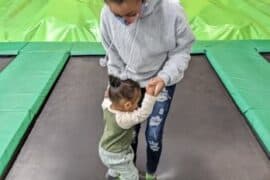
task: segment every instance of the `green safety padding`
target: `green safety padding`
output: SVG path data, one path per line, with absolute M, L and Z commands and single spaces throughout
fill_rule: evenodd
M 10 160 L 22 138 L 25 132 L 31 121 L 29 114 L 27 111 L 12 111 L 14 112 L 8 111 L 1 111 L 0 109 L 0 179 L 1 179 L 3 171 L 4 171 Z
M 206 53 L 210 63 L 214 68 L 227 89 L 241 111 L 247 118 L 250 124 L 255 131 L 265 148 L 267 152 L 270 152 L 269 139 L 270 133 L 269 119 L 270 99 L 270 78 L 269 80 L 270 68 L 269 63 L 257 52 L 263 49 L 267 50 L 269 46 L 269 41 L 249 40 L 244 41 L 197 41 L 193 47 L 192 52 L 195 54 Z M 31 120 L 39 108 L 70 54 L 75 55 L 104 55 L 105 52 L 100 43 L 89 43 L 84 42 L 80 43 L 33 43 L 21 50 L 19 55 L 12 61 L 8 67 L 3 70 L 0 76 L 0 89 L 0 112 L 11 112 L 10 118 L 16 112 L 27 112 L 27 115 Z M 6 155 L 6 157 L 0 157 L 0 158 L 9 160 L 10 156 Z M 2 132 L 4 137 L 6 132 L 0 130 L 0 137 Z M 15 150 L 11 148 L 7 151 L 11 153 Z M 21 114 L 20 119 L 24 119 L 25 115 Z M 4 114 L 7 118 L 10 115 Z
M 50 42 L 46 43 L 42 42 L 29 42 L 25 47 L 20 50 L 20 52 L 42 52 L 51 51 L 49 52 L 56 51 L 63 51 L 68 52 L 70 51 L 72 47 L 72 43 L 66 42 L 67 43 L 57 42 Z
M 44 98 L 47 94 L 51 86 L 61 70 L 67 59 L 70 54 L 63 52 L 59 52 L 41 53 L 40 52 L 36 53 L 31 52 L 27 53 L 23 53 L 17 56 L 9 66 L 1 74 L 0 79 L 0 83 L 4 85 L 0 87 L 0 93 L 4 94 L 0 98 L 1 99 L 5 99 L 7 103 L 3 104 L 5 107 L 5 109 L 11 109 L 15 107 L 25 108 L 32 111 L 31 115 L 34 115 L 36 113 L 39 106 L 42 102 Z M 24 101 L 8 101 L 8 97 L 12 99 L 22 100 Z M 32 99 L 29 96 L 31 95 Z M 1 108 L 1 101 L 0 106 Z
M 28 43 L 24 42 L 16 42 L 10 43 L 0 42 L 0 55 L 17 55 L 20 49 L 21 49 Z
M 219 40 L 213 41 L 215 40 L 211 41 L 197 40 L 197 42 L 196 40 L 194 44 L 193 42 L 192 49 L 192 54 L 205 54 L 207 49 L 213 46 L 227 42 L 233 42 L 231 41 L 226 41 L 222 40 L 224 41 Z M 239 42 L 238 40 L 237 42 Z M 247 42 L 246 40 L 245 42 Z
M 211 41 L 197 41 L 193 44 L 192 49 L 192 53 L 195 54 L 204 54 L 206 50 L 206 48 L 208 45 L 208 43 L 206 43 Z
M 69 53 L 65 51 L 52 51 L 50 52 L 24 52 L 19 54 L 12 62 L 9 66 L 3 70 L 0 76 L 0 137 L 4 137 L 0 141 L 0 158 L 1 162 L 0 171 L 0 175 L 2 174 L 4 169 L 11 157 L 18 143 L 22 137 L 31 121 L 37 113 L 44 100 L 48 94 L 51 88 L 68 59 Z M 16 113 L 18 112 L 26 112 L 24 113 Z
M 5 86 L 0 86 L 0 92 L 12 92 L 19 93 L 17 92 L 28 93 L 34 93 L 39 92 L 44 86 L 47 82 L 45 80 L 49 81 L 51 77 L 55 72 L 59 71 L 59 66 L 61 67 L 63 63 L 65 63 L 66 59 L 69 55 L 68 53 L 59 51 L 61 52 L 37 53 L 31 52 L 27 53 L 23 53 L 16 57 L 10 65 L 2 71 L 0 78 L 1 82 L 5 81 Z M 19 85 L 24 85 L 20 87 L 22 88 L 17 88 Z
M 12 111 L 16 110 L 23 111 L 29 111 L 29 107 L 36 107 L 39 105 L 36 103 L 40 102 L 38 93 L 17 93 L 11 92 L 9 93 L 3 93 L 4 95 L 0 96 L 0 109 L 3 111 Z M 32 112 L 31 114 L 33 114 Z M 17 103 L 14 103 L 15 102 Z
M 33 1 L 27 0 L 15 0 L 11 1 L 7 0 L 0 0 L 0 41 L 61 41 L 70 42 L 83 41 L 100 42 L 99 24 L 100 12 L 103 5 L 103 0 L 37 0 Z M 223 40 L 256 39 L 270 39 L 270 5 L 269 0 L 248 0 L 205 0 L 201 1 L 195 0 L 181 0 L 181 2 L 187 14 L 192 29 L 198 40 Z M 175 0 L 176 2 L 180 0 Z
M 249 108 L 269 106 L 270 107 L 268 103 L 263 101 L 267 97 L 269 96 L 270 84 L 270 79 L 265 77 L 268 77 L 270 72 L 270 68 L 269 64 L 261 55 L 256 52 L 255 48 L 251 47 L 252 44 L 249 44 L 235 41 L 237 42 L 231 42 L 220 44 L 207 49 L 207 56 L 210 62 L 218 73 L 222 74 L 221 77 L 224 83 L 236 101 L 239 102 L 241 111 L 246 112 Z M 260 100 L 259 95 L 265 98 Z
M 77 56 L 80 55 L 104 55 L 105 53 L 105 51 L 101 43 L 97 43 L 93 42 L 94 43 L 84 42 L 76 42 L 78 43 L 73 43 L 73 45 L 71 51 L 71 55 Z
M 232 46 L 230 45 L 239 46 L 239 45 L 244 48 L 246 48 L 247 47 L 256 49 L 257 51 L 262 53 L 267 52 L 265 53 L 270 52 L 270 40 L 210 40 L 212 41 L 204 40 L 196 40 L 192 47 L 192 54 L 205 54 L 207 49 L 216 46 L 220 44 L 223 46 Z
M 263 144 L 266 144 L 267 151 L 270 152 L 270 141 L 269 137 L 270 135 L 269 116 L 269 112 L 260 113 L 257 109 L 270 109 L 270 80 L 269 76 L 270 72 L 270 65 L 256 50 L 253 46 L 254 44 L 251 40 L 247 43 L 234 41 L 236 42 L 226 42 L 212 46 L 206 50 L 206 53 L 209 61 L 217 73 L 241 111 L 247 118 L 249 122 Z
M 251 123 L 253 128 L 255 127 L 256 129 L 255 128 L 256 133 L 260 138 L 261 143 L 264 145 L 266 152 L 270 158 L 270 108 L 267 109 L 252 109 L 250 110 L 245 114 Z
M 265 53 L 269 53 L 270 51 L 270 40 L 253 40 L 252 42 L 255 44 L 252 46 L 257 47 L 255 48 L 259 51 L 257 52 Z

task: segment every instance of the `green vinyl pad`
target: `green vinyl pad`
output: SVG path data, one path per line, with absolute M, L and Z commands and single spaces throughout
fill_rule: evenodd
M 31 119 L 28 112 L 26 111 L 1 111 L 0 109 L 0 179 L 2 173 L 5 169 L 6 166 L 10 160 L 19 143 L 20 143 L 21 138 L 25 132 L 31 121 Z
M 14 151 L 16 145 L 17 145 L 24 134 L 28 126 L 38 111 L 40 107 L 65 64 L 70 54 L 62 50 L 58 52 L 54 51 L 52 52 L 28 52 L 20 53 L 12 62 L 8 67 L 3 70 L 0 76 L 0 130 L 1 128 L 0 135 L 1 139 L 0 144 L 0 173 L 1 175 Z
M 19 55 L 0 73 L 0 177 L 11 158 L 13 153 L 30 123 L 33 119 L 67 60 L 69 55 L 104 55 L 105 52 L 100 43 L 81 42 L 75 43 L 38 42 L 32 43 L 0 43 L 0 54 L 5 52 L 7 56 L 11 53 Z M 270 41 L 250 40 L 244 41 L 198 41 L 193 45 L 192 54 L 206 54 L 209 61 L 215 70 L 242 113 L 245 115 L 249 123 L 258 136 L 259 139 L 265 148 L 267 153 L 270 155 L 270 110 L 270 80 L 269 76 L 270 72 L 270 63 L 263 58 L 259 53 L 264 52 L 270 52 Z
M 269 76 L 270 72 L 270 65 L 256 50 L 253 46 L 253 42 L 242 44 L 240 40 L 239 42 L 230 42 L 218 44 L 210 47 L 206 50 L 207 57 L 217 73 L 241 111 L 247 118 L 252 127 L 265 147 L 268 154 L 270 153 L 270 122 L 269 124 L 270 116 L 270 80 Z
M 257 50 L 262 53 L 266 53 L 264 52 L 269 53 L 270 51 L 270 40 L 253 40 L 255 41 L 251 41 L 255 44 L 252 46 L 256 47 Z
M 22 50 L 21 48 L 21 52 L 47 52 L 60 51 L 64 51 L 69 52 L 72 46 L 72 43 L 70 42 L 63 43 L 59 42 L 51 42 L 47 43 L 41 42 L 29 42 Z
M 0 42 L 0 55 L 17 55 L 20 50 L 28 43 L 25 42 L 18 42 L 10 43 Z
M 73 45 L 71 51 L 71 55 L 75 56 L 82 55 L 104 55 L 105 53 L 105 51 L 101 43 L 91 42 L 93 43 L 89 42 L 76 42 L 78 43 L 73 43 Z
M 197 41 L 193 44 L 192 49 L 192 54 L 203 54 L 207 51 L 205 50 L 210 47 L 218 44 L 223 42 L 225 41 Z
M 268 109 L 253 109 L 249 110 L 246 114 L 246 116 L 249 120 L 252 125 L 253 129 L 254 127 L 256 128 L 255 130 L 258 135 L 259 139 L 264 146 L 264 148 L 269 157 L 270 155 L 270 147 L 269 143 L 270 139 L 270 109 L 268 106 Z

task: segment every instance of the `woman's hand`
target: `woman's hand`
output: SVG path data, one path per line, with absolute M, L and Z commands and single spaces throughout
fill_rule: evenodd
M 147 84 L 146 88 L 146 92 L 148 95 L 155 96 L 155 86 Z
M 165 86 L 165 83 L 163 79 L 157 76 L 157 77 L 150 79 L 150 81 L 148 83 L 149 86 L 155 86 L 155 89 L 154 96 L 157 96 L 162 90 Z

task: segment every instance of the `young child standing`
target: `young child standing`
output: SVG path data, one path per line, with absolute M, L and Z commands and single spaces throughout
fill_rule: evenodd
M 102 104 L 103 114 L 105 125 L 104 131 L 99 144 L 99 154 L 102 162 L 107 166 L 108 170 L 106 177 L 108 179 L 135 180 L 139 179 L 138 171 L 133 163 L 134 155 L 131 145 L 133 137 L 133 126 L 142 122 L 147 119 L 151 112 L 155 103 L 156 99 L 154 95 L 155 87 L 153 86 L 147 86 L 145 94 L 140 108 L 138 108 L 139 102 L 142 96 L 140 87 L 138 83 L 129 79 L 125 80 L 121 80 L 118 78 L 111 76 L 109 76 L 110 85 L 108 90 L 108 94 L 109 98 L 105 97 Z

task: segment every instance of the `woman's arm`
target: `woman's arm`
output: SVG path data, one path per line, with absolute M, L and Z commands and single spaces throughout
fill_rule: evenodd
M 172 82 L 178 81 L 182 79 L 184 75 L 184 71 L 187 69 L 190 59 L 191 46 L 195 39 L 186 19 L 183 9 L 180 5 L 176 7 L 178 13 L 175 24 L 175 32 L 176 44 L 175 48 L 168 52 L 168 59 L 161 70 L 158 74 L 158 78 L 159 77 L 164 80 L 166 86 Z
M 101 36 L 102 43 L 106 51 L 108 58 L 107 66 L 108 70 L 108 74 L 114 75 L 118 77 L 119 77 L 125 66 L 125 65 L 118 52 L 114 45 L 113 38 L 109 26 L 109 22 L 107 22 L 109 18 L 106 18 L 107 15 L 108 17 L 108 7 L 105 6 L 102 10 L 101 17 L 101 24 L 100 28 Z

